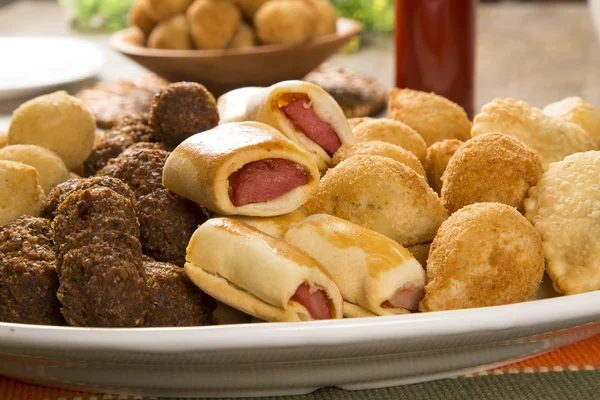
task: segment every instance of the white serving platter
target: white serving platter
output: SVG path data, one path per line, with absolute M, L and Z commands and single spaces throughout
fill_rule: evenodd
M 297 323 L 268 323 L 188 328 L 102 329 L 40 326 L 0 323 L 0 375 L 53 387 L 105 393 L 173 397 L 234 397 L 303 394 L 329 385 L 351 390 L 385 387 L 456 376 L 503 365 L 534 356 L 600 333 L 600 292 L 487 308 L 385 317 Z
M 0 101 L 35 94 L 51 88 L 75 82 L 95 76 L 102 68 L 104 61 L 104 55 L 102 49 L 88 41 L 80 39 L 67 37 L 0 37 L 0 57 L 2 61 L 0 67 Z

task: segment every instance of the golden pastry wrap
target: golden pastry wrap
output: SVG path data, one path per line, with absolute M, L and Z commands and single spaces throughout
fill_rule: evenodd
M 201 289 L 219 301 L 265 321 L 302 321 L 313 320 L 311 311 L 295 298 L 298 287 L 306 284 L 325 293 L 331 318 L 341 318 L 343 314 L 342 298 L 338 289 L 328 272 L 313 258 L 282 240 L 271 237 L 244 223 L 226 218 L 214 218 L 201 225 L 191 238 L 187 251 L 186 275 Z
M 230 216 L 229 218 L 245 223 L 271 236 L 278 238 L 283 238 L 288 229 L 293 225 L 307 217 L 306 212 L 301 208 L 286 214 L 270 217 L 260 217 L 238 216 Z

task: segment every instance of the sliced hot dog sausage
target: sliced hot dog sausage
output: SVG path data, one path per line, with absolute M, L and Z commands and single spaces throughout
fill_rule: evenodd
M 323 290 L 319 289 L 311 289 L 308 284 L 304 283 L 298 287 L 292 299 L 293 300 L 303 305 L 309 312 L 312 318 L 316 320 L 323 319 L 331 319 L 332 317 L 327 296 Z
M 409 282 L 397 289 L 393 296 L 389 300 L 384 302 L 381 306 L 388 309 L 395 308 L 402 308 L 411 311 L 417 311 L 419 307 L 419 302 L 424 296 L 424 288 L 422 284 L 414 282 Z

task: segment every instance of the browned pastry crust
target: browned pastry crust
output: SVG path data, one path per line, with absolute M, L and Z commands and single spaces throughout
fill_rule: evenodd
M 144 272 L 146 276 L 149 294 L 150 309 L 145 322 L 146 327 L 198 326 L 211 324 L 211 313 L 216 307 L 216 302 L 192 283 L 186 275 L 183 269 L 172 264 L 160 262 L 144 256 L 143 261 Z
M 56 295 L 59 284 L 56 269 L 56 256 L 53 239 L 53 234 L 50 221 L 42 218 L 22 217 L 0 228 L 0 321 L 9 322 L 48 325 L 65 325 L 65 321 L 60 312 L 60 304 Z
M 429 147 L 423 165 L 425 169 L 430 186 L 439 194 L 441 193 L 442 185 L 441 178 L 453 154 L 465 143 L 457 139 L 447 139 L 436 143 L 435 143 Z
M 55 240 L 57 248 L 57 266 L 60 283 L 58 297 L 63 306 L 62 312 L 69 324 L 75 326 L 106 327 L 129 327 L 142 326 L 149 307 L 146 281 L 142 265 L 142 252 L 139 237 L 139 227 L 134 208 L 130 200 L 110 189 L 101 187 L 77 191 L 68 196 L 58 209 L 57 215 L 52 224 L 55 231 Z
M 151 124 L 160 140 L 173 147 L 194 134 L 214 128 L 220 122 L 215 98 L 204 86 L 197 83 L 185 82 L 178 82 L 170 85 L 156 94 L 153 99 L 150 114 Z
M 60 205 L 68 196 L 76 191 L 98 187 L 106 187 L 127 198 L 132 202 L 135 200 L 134 194 L 125 183 L 118 179 L 102 176 L 101 177 L 81 178 L 77 178 L 71 179 L 57 186 L 49 193 L 44 202 L 41 213 L 43 217 L 51 220 L 55 218 L 57 210 Z

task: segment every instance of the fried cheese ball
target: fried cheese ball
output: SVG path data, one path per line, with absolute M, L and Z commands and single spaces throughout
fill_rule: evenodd
M 60 312 L 60 304 L 56 295 L 59 284 L 56 268 L 56 256 L 53 239 L 53 234 L 50 221 L 42 218 L 22 217 L 0 228 L 0 321 L 7 322 L 48 325 L 65 325 L 65 321 Z
M 154 21 L 160 22 L 168 19 L 177 14 L 184 13 L 188 8 L 192 4 L 193 0 L 147 0 L 144 8 L 149 18 Z
M 252 27 L 242 21 L 228 46 L 230 48 L 244 48 L 256 46 L 256 36 Z
M 179 14 L 159 23 L 153 30 L 148 38 L 147 45 L 149 48 L 164 49 L 173 49 L 184 50 L 193 49 L 193 43 L 190 34 L 190 30 L 185 15 Z
M 331 4 L 329 0 L 305 0 L 313 9 L 316 15 L 317 21 L 315 28 L 314 36 L 316 37 L 334 33 L 337 31 L 337 21 L 338 15 L 335 7 Z
M 453 154 L 465 143 L 456 139 L 447 139 L 433 144 L 427 149 L 427 153 L 425 159 L 424 166 L 429 184 L 433 188 L 436 193 L 441 194 L 442 186 L 441 178 Z
M 188 9 L 186 15 L 191 32 L 193 41 L 198 49 L 222 49 L 227 47 L 239 27 L 241 20 L 241 13 L 232 0 L 196 0 Z
M 99 176 L 100 177 L 82 178 L 77 178 L 71 179 L 57 186 L 51 191 L 50 191 L 43 204 L 41 215 L 45 218 L 52 220 L 56 217 L 56 213 L 59 206 L 69 195 L 77 191 L 99 187 L 105 187 L 114 191 L 118 194 L 130 200 L 132 204 L 136 201 L 134 194 L 125 183 L 120 180 L 111 177 Z
M 8 134 L 9 144 L 29 144 L 38 145 L 49 149 L 58 154 L 69 169 L 75 168 L 83 163 L 91 153 L 95 138 L 96 124 L 95 119 L 83 102 L 63 91 L 59 91 L 51 94 L 38 97 L 23 104 L 14 111 Z
M 189 137 L 193 135 L 216 127 L 219 121 L 219 116 L 216 102 L 214 97 L 202 84 L 187 82 L 180 82 L 169 85 L 154 96 L 151 107 L 150 116 L 150 123 L 159 139 L 174 148 Z
M 500 203 L 478 203 L 463 208 L 452 215 L 442 224 L 431 246 L 427 263 L 427 271 L 428 283 L 425 287 L 425 298 L 421 301 L 419 309 L 424 312 L 483 307 L 516 303 L 528 300 L 535 294 L 541 282 L 544 272 L 544 257 L 540 236 L 530 223 L 514 208 Z
M 156 25 L 157 21 L 150 16 L 149 7 L 150 0 L 138 0 L 133 4 L 129 14 L 129 21 L 130 25 L 138 27 L 142 31 L 146 37 L 148 37 Z
M 410 126 L 423 137 L 428 147 L 436 142 L 448 139 L 456 139 L 464 141 L 469 140 L 472 124 L 463 108 L 449 100 L 433 93 L 429 93 L 407 89 L 392 89 L 388 94 L 388 117 L 402 122 Z
M 442 201 L 447 210 L 452 213 L 470 204 L 484 202 L 495 202 L 509 205 L 522 211 L 524 200 L 530 187 L 536 184 L 543 171 L 540 159 L 535 152 L 518 140 L 510 136 L 498 133 L 491 133 L 478 136 L 468 141 L 452 156 L 442 177 L 443 184 L 441 194 Z
M 352 130 L 364 122 L 369 121 L 374 119 L 375 118 L 367 117 L 353 117 L 355 118 L 350 118 L 349 117 L 348 122 Z
M 600 222 L 600 151 L 590 151 L 569 156 L 562 161 L 551 164 L 547 171 L 542 176 L 536 186 L 532 187 L 524 203 L 527 218 L 531 221 L 542 237 L 548 272 L 552 280 L 556 291 L 568 295 L 592 291 L 600 289 Z
M 145 327 L 166 327 L 211 325 L 211 313 L 216 306 L 215 301 L 199 289 L 186 275 L 184 269 L 168 263 L 159 262 L 144 256 L 143 265 L 148 287 L 150 307 L 149 312 L 145 320 Z
M 19 162 L 11 161 L 4 161 L 0 160 L 0 188 L 2 195 L 0 195 L 0 226 L 7 224 L 24 215 L 38 217 L 40 213 L 45 196 L 45 194 L 39 183 L 39 176 L 35 168 Z
M 407 247 L 407 249 L 426 271 L 427 261 L 429 254 L 431 243 L 426 243 L 422 244 L 418 244 Z
M 361 123 L 352 130 L 357 142 L 380 141 L 390 143 L 401 147 L 411 152 L 423 163 L 427 150 L 427 146 L 425 140 L 413 129 L 409 126 L 401 122 L 389 119 L 372 119 Z
M 11 145 L 0 149 L 0 160 L 16 161 L 33 167 L 38 171 L 40 185 L 45 193 L 49 193 L 53 187 L 69 179 L 69 171 L 60 157 L 55 153 L 43 147 L 34 145 Z
M 514 99 L 496 99 L 483 107 L 480 113 L 476 115 L 471 133 L 472 137 L 491 132 L 500 132 L 514 137 L 526 144 L 537 153 L 542 162 L 545 171 L 550 163 L 563 160 L 567 156 L 574 153 L 587 151 L 595 148 L 594 142 L 588 133 L 580 126 L 546 115 L 540 110 L 529 105 L 525 102 L 512 100 Z
M 547 115 L 555 117 L 567 122 L 575 124 L 581 127 L 589 134 L 595 143 L 596 149 L 600 149 L 600 114 L 597 109 L 585 100 L 579 97 L 569 97 L 557 102 L 555 102 L 544 107 L 543 112 Z
M 245 18 L 252 20 L 254 16 L 261 6 L 271 0 L 235 0 L 235 2 L 242 12 Z
M 334 155 L 332 162 L 334 166 L 346 159 L 356 155 L 370 155 L 386 157 L 401 163 L 412 169 L 420 175 L 425 176 L 425 172 L 422 165 L 416 156 L 412 153 L 399 146 L 394 145 L 390 143 L 377 141 L 370 141 L 368 142 L 358 142 L 351 145 L 342 145 Z
M 328 171 L 321 180 L 316 192 L 303 207 L 309 215 L 323 213 L 333 215 L 387 236 L 405 247 L 424 242 L 431 241 L 440 225 L 448 216 L 439 198 L 428 185 L 424 178 L 405 165 L 385 157 L 359 155 L 347 159 Z
M 270 1 L 263 5 L 254 16 L 254 25 L 260 42 L 264 44 L 292 44 L 304 42 L 315 36 L 317 21 L 314 9 L 306 2 L 294 0 L 280 0 L 278 1 Z
M 69 324 L 73 326 L 96 327 L 138 327 L 144 325 L 144 320 L 149 309 L 149 300 L 147 284 L 142 264 L 142 253 L 139 237 L 139 224 L 131 201 L 108 188 L 96 187 L 75 192 L 69 195 L 59 207 L 52 226 L 55 231 L 55 241 L 57 252 L 57 267 L 60 284 L 57 295 L 62 305 L 62 313 Z

